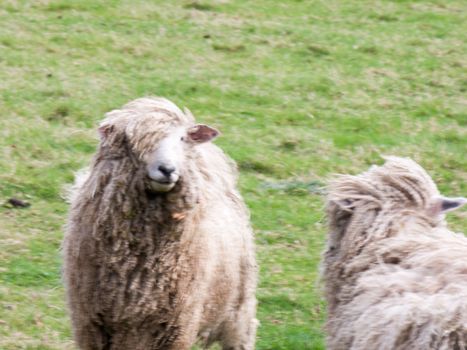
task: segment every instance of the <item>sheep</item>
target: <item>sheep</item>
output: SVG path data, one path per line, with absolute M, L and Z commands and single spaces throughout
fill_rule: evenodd
M 216 146 L 209 142 L 218 135 L 218 131 L 206 125 L 197 125 L 189 110 L 182 111 L 167 99 L 150 97 L 137 99 L 109 113 L 99 126 L 100 144 L 87 175 L 80 175 L 74 190 L 63 246 L 64 265 L 63 274 L 75 341 L 81 350 L 153 350 L 158 349 L 179 350 L 190 349 L 195 342 L 206 348 L 218 341 L 225 350 L 250 350 L 254 348 L 257 322 L 255 293 L 257 276 L 253 237 L 248 211 L 236 187 L 236 169 L 234 163 Z
M 467 239 L 463 234 L 450 232 L 444 218 L 446 212 L 460 207 L 467 202 L 466 198 L 447 198 L 441 196 L 434 182 L 421 166 L 407 158 L 387 157 L 384 165 L 372 167 L 366 172 L 357 176 L 343 175 L 330 182 L 326 205 L 329 224 L 327 243 L 322 262 L 325 299 L 328 304 L 326 329 L 328 350 L 448 349 L 467 349 Z

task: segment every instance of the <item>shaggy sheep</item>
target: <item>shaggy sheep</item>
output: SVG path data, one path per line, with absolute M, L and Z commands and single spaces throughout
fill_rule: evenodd
M 328 304 L 327 338 L 328 348 L 332 350 L 447 349 L 467 349 L 467 237 L 448 231 L 444 219 L 444 212 L 460 207 L 467 202 L 464 198 L 447 198 L 440 196 L 436 186 L 427 173 L 417 164 L 409 159 L 389 157 L 383 166 L 373 166 L 369 171 L 357 176 L 341 176 L 330 185 L 327 201 L 327 211 L 329 222 L 328 244 L 324 256 L 324 268 L 325 294 Z
M 189 349 L 198 340 L 206 347 L 219 340 L 224 349 L 249 350 L 254 348 L 256 328 L 256 304 L 255 293 L 257 277 L 253 238 L 247 210 L 236 188 L 236 171 L 233 164 L 218 147 L 209 142 L 219 132 L 205 125 L 194 125 L 194 119 L 188 111 L 184 113 L 168 100 L 157 98 L 141 98 L 107 114 L 99 129 L 101 142 L 87 176 L 80 178 L 71 206 L 64 243 L 64 276 L 75 339 L 79 347 L 86 350 L 110 350 Z

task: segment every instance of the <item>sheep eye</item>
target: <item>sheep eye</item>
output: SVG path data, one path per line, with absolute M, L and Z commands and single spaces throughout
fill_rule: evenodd
M 179 139 L 182 141 L 186 140 L 185 139 L 185 137 L 183 136 Z

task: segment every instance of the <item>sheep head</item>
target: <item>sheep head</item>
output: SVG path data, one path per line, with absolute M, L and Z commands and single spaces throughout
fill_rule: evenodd
M 145 159 L 150 189 L 155 192 L 168 192 L 174 187 L 183 172 L 183 167 L 191 147 L 201 143 L 207 142 L 217 136 L 218 132 L 214 129 L 206 125 L 196 125 L 191 127 L 177 127 L 170 131 L 165 137 L 161 139 L 154 151 L 148 153 Z
M 101 153 L 110 158 L 126 157 L 130 156 L 134 159 L 135 169 L 139 169 L 139 174 L 143 174 L 146 187 L 150 192 L 163 193 L 171 191 L 183 176 L 186 171 L 188 160 L 193 157 L 197 145 L 208 142 L 218 136 L 219 131 L 206 125 L 196 124 L 193 117 L 189 111 L 182 112 L 178 107 L 168 100 L 160 98 L 142 98 L 131 102 L 120 109 L 108 113 L 99 128 L 101 140 Z
M 339 177 L 330 184 L 327 202 L 327 208 L 330 230 L 328 240 L 328 254 L 335 254 L 340 250 L 339 254 L 350 255 L 356 254 L 368 241 L 391 236 L 401 232 L 404 227 L 415 223 L 420 227 L 432 227 L 444 225 L 444 213 L 456 209 L 467 203 L 466 198 L 448 198 L 441 196 L 434 182 L 422 167 L 410 159 L 393 157 L 387 157 L 384 166 L 372 166 L 368 171 L 356 176 L 344 175 Z

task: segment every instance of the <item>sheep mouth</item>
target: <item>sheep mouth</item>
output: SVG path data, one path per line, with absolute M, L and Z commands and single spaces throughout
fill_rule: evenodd
M 151 192 L 159 192 L 165 193 L 163 192 L 168 192 L 173 189 L 177 182 L 178 181 L 164 180 L 156 180 L 149 178 L 148 185 L 148 190 Z

